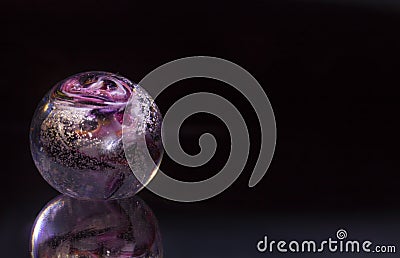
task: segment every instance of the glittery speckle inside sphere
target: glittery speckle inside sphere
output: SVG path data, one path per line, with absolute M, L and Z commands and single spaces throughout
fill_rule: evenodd
M 43 99 L 38 106 L 32 121 L 30 136 L 32 156 L 37 167 L 41 174 L 47 182 L 60 192 L 76 198 L 85 199 L 116 199 L 128 197 L 133 195 L 143 188 L 143 184 L 137 180 L 126 159 L 122 139 L 122 125 L 124 117 L 124 112 L 128 101 L 131 97 L 139 108 L 135 116 L 130 118 L 133 122 L 130 130 L 134 130 L 137 135 L 145 139 L 145 144 L 131 142 L 130 150 L 135 150 L 133 154 L 148 151 L 156 166 L 148 171 L 140 171 L 146 176 L 141 182 L 150 181 L 155 174 L 163 153 L 161 141 L 161 114 L 150 95 L 138 85 L 134 84 L 127 79 L 115 74 L 104 72 L 85 72 L 70 77 L 54 86 Z
M 64 195 L 56 198 L 44 207 L 42 211 L 38 216 L 32 231 L 31 242 L 31 254 L 33 258 L 52 257 L 66 258 L 71 257 L 102 257 L 161 258 L 163 255 L 161 237 L 155 216 L 146 204 L 137 197 L 122 200 L 108 201 L 91 201 L 74 199 Z

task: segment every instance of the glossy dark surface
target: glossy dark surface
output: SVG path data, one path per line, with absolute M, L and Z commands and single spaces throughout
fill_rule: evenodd
M 30 248 L 32 257 L 38 258 L 43 257 L 104 257 L 159 258 L 163 257 L 162 241 L 156 219 L 152 211 L 140 198 L 136 197 L 115 201 L 91 201 L 79 200 L 63 195 L 52 200 L 44 207 L 36 219 L 32 231 Z

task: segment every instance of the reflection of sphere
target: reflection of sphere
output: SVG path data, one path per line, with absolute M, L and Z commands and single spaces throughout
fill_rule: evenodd
M 134 84 L 124 77 L 106 72 L 87 72 L 72 76 L 54 86 L 44 98 L 38 106 L 32 121 L 30 135 L 32 156 L 38 169 L 47 182 L 60 192 L 76 198 L 87 199 L 117 199 L 132 196 L 144 186 L 134 176 L 125 157 L 124 147 L 131 149 L 136 160 L 140 161 L 143 152 L 148 150 L 155 163 L 151 170 L 141 171 L 144 176 L 143 182 L 148 182 L 155 174 L 163 152 L 161 142 L 161 114 L 150 95 L 139 86 Z M 139 140 L 130 142 L 128 147 L 122 145 L 122 125 L 125 108 L 130 97 L 136 105 L 135 117 L 128 117 L 130 126 L 129 130 L 135 135 L 134 139 L 146 139 L 146 145 Z M 139 161 L 137 168 L 141 169 Z
M 32 231 L 31 252 L 33 258 L 50 257 L 58 257 L 62 258 L 73 257 L 126 257 L 155 258 L 162 257 L 162 244 L 156 218 L 148 206 L 140 199 L 136 197 L 115 201 L 91 201 L 74 199 L 64 195 L 56 198 L 46 205 L 37 218 Z

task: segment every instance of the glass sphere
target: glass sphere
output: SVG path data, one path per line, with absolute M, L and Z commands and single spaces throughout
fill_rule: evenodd
M 32 258 L 51 257 L 58 257 L 62 258 L 73 257 L 107 257 L 158 258 L 162 257 L 162 243 L 156 218 L 148 206 L 140 199 L 136 197 L 122 200 L 106 201 L 92 201 L 75 199 L 62 195 L 49 202 L 42 210 L 36 219 L 32 232 L 30 249 Z
M 47 93 L 38 106 L 31 123 L 30 138 L 32 156 L 36 166 L 46 181 L 58 191 L 75 198 L 84 199 L 118 199 L 132 196 L 144 187 L 145 183 L 150 181 L 156 173 L 163 154 L 161 139 L 161 113 L 151 97 L 144 89 L 121 76 L 106 72 L 86 72 L 74 75 L 58 83 Z M 123 120 L 127 118 L 124 113 L 128 101 L 135 103 L 135 112 L 128 113 L 129 125 L 129 130 L 133 132 L 135 137 L 130 136 L 129 146 L 124 145 L 122 139 Z M 130 158 L 134 159 L 138 165 L 134 169 L 145 170 L 137 174 L 143 175 L 140 182 L 134 175 L 126 159 L 124 148 L 129 148 Z M 154 166 L 140 166 L 143 152 L 150 154 Z

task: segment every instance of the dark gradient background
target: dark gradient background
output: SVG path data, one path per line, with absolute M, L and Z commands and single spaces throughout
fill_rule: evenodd
M 72 74 L 89 70 L 115 71 L 137 82 L 157 66 L 178 58 L 196 55 L 208 55 L 227 59 L 247 69 L 260 83 L 268 95 L 276 116 L 278 137 L 274 159 L 266 176 L 254 189 L 246 186 L 258 155 L 260 131 L 256 116 L 249 103 L 236 91 L 220 82 L 204 79 L 190 79 L 174 84 L 158 98 L 157 102 L 163 113 L 178 99 L 189 93 L 201 91 L 214 92 L 230 100 L 243 113 L 249 128 L 252 145 L 248 164 L 239 179 L 227 190 L 215 198 L 197 203 L 177 203 L 163 199 L 145 190 L 139 194 L 149 205 L 158 217 L 164 242 L 166 257 L 176 258 L 219 257 L 285 257 L 278 254 L 258 254 L 254 245 L 266 234 L 273 239 L 319 239 L 333 237 L 339 228 L 346 228 L 351 238 L 370 239 L 382 244 L 396 244 L 399 250 L 400 229 L 399 146 L 399 127 L 400 5 L 395 1 L 266 1 L 219 2 L 215 1 L 158 2 L 132 1 L 15 1 L 7 0 L 0 3 L 1 96 L 2 102 L 1 143 L 0 257 L 28 257 L 30 230 L 36 216 L 44 205 L 58 194 L 41 177 L 31 160 L 28 137 L 30 121 L 37 103 L 56 82 Z M 222 167 L 229 154 L 229 134 L 223 123 L 211 115 L 197 114 L 185 121 L 181 130 L 181 142 L 186 152 L 194 154 L 199 151 L 198 138 L 204 132 L 214 133 L 219 145 L 215 157 L 205 166 L 193 169 L 183 167 L 166 158 L 161 165 L 166 173 L 181 180 L 199 180 L 212 176 Z M 326 257 L 363 257 L 367 255 L 336 255 Z M 306 254 L 300 257 L 319 257 L 323 256 Z M 376 257 L 396 257 L 396 255 L 376 255 Z

